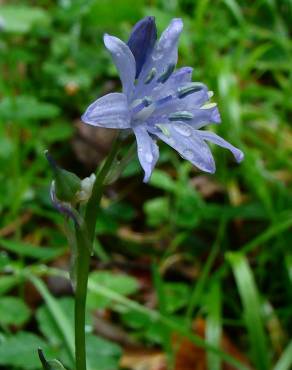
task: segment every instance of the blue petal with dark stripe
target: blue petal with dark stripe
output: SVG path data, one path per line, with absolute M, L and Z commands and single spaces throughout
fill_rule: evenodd
M 136 77 L 137 79 L 145 62 L 147 58 L 152 51 L 154 47 L 155 43 L 157 39 L 157 30 L 155 20 L 155 18 L 151 16 L 148 16 L 137 22 L 133 29 L 127 44 L 135 58 L 136 64 Z

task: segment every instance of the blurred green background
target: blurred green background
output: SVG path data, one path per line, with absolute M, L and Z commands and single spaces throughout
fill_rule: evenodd
M 68 268 L 70 259 L 62 219 L 51 206 L 48 194 L 51 174 L 42 152 L 48 148 L 60 164 L 84 177 L 93 172 L 110 147 L 112 132 L 98 129 L 88 130 L 80 122 L 80 116 L 92 101 L 103 94 L 121 88 L 118 76 L 102 43 L 102 35 L 106 32 L 126 40 L 133 24 L 146 15 L 154 15 L 160 33 L 173 17 L 183 17 L 184 29 L 179 48 L 179 66 L 194 66 L 193 80 L 205 82 L 215 93 L 223 123 L 215 128 L 218 133 L 245 152 L 245 160 L 239 165 L 235 164 L 229 152 L 213 147 L 218 170 L 214 176 L 201 173 L 160 142 L 161 157 L 149 185 L 142 184 L 142 172 L 136 159 L 129 164 L 120 180 L 109 188 L 102 201 L 103 207 L 96 230 L 97 235 L 88 303 L 88 353 L 91 370 L 139 369 L 129 365 L 129 348 L 167 354 L 170 369 L 238 369 L 240 364 L 227 367 L 222 349 L 245 366 L 261 370 L 291 370 L 292 356 L 291 328 L 292 324 L 292 255 L 291 251 L 292 201 L 292 129 L 292 43 L 291 38 L 292 0 L 148 0 L 112 0 L 0 1 L 0 349 L 0 369 L 40 369 L 35 348 L 42 346 L 48 355 L 61 359 L 68 368 L 72 368 L 70 353 L 70 323 L 72 319 L 72 291 L 58 271 Z M 192 343 L 191 323 L 199 323 L 204 327 L 206 342 L 220 351 L 207 350 L 202 363 L 194 359 L 182 368 L 179 361 L 187 361 L 172 342 L 176 326 L 185 327 L 185 335 Z M 222 335 L 232 348 L 220 345 Z M 157 323 L 153 318 L 156 311 L 163 319 Z M 41 275 L 50 276 L 44 285 Z M 188 351 L 196 353 L 197 345 Z

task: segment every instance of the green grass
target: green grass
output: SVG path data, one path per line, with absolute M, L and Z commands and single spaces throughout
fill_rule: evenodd
M 113 303 L 107 307 L 115 316 L 117 324 L 142 345 L 160 348 L 168 353 L 170 361 L 175 355 L 169 338 L 174 330 L 207 349 L 208 368 L 214 370 L 222 368 L 222 359 L 231 360 L 220 348 L 220 336 L 223 332 L 256 369 L 287 370 L 292 366 L 290 328 L 292 324 L 291 309 L 292 260 L 291 253 L 292 197 L 291 186 L 292 132 L 291 128 L 292 52 L 291 32 L 292 4 L 291 0 L 240 0 L 195 0 L 153 1 L 116 0 L 60 1 L 43 0 L 37 1 L 3 1 L 0 6 L 0 15 L 4 20 L 5 27 L 0 36 L 0 296 L 16 296 L 31 308 L 35 308 L 26 293 L 27 276 L 24 271 L 37 276 L 49 271 L 59 273 L 45 266 L 65 260 L 69 264 L 62 217 L 55 212 L 50 203 L 48 192 L 51 174 L 43 153 L 48 148 L 59 163 L 83 177 L 94 171 L 94 166 L 82 163 L 72 146 L 72 138 L 76 136 L 76 123 L 88 104 L 104 92 L 120 89 L 120 82 L 102 43 L 102 33 L 108 32 L 126 39 L 132 25 L 144 15 L 155 15 L 159 30 L 163 29 L 172 17 L 183 17 L 184 29 L 179 50 L 179 66 L 188 65 L 194 67 L 193 80 L 203 81 L 213 91 L 222 116 L 222 125 L 211 128 L 245 152 L 245 161 L 239 165 L 234 163 L 230 154 L 217 147 L 213 148 L 218 171 L 212 176 L 199 173 L 169 148 L 160 143 L 161 157 L 149 185 L 142 184 L 142 174 L 136 159 L 128 165 L 121 180 L 113 184 L 103 199 L 96 233 L 98 237 L 97 250 L 105 256 L 102 267 L 113 273 L 117 269 L 132 275 L 137 281 L 136 268 L 130 269 L 127 264 L 142 266 L 141 274 L 149 295 L 156 289 L 157 303 L 153 309 L 145 309 L 145 298 L 139 289 L 130 294 L 107 282 L 105 286 L 91 283 L 90 287 Z M 33 315 L 19 326 L 13 327 L 0 318 L 0 365 L 16 369 L 37 368 L 37 358 L 29 358 L 20 366 L 16 358 L 9 359 L 5 345 L 11 342 L 20 345 L 26 340 L 28 350 L 39 342 L 45 347 L 46 357 L 59 357 L 70 369 L 70 357 L 56 343 L 48 337 Z M 45 285 L 39 285 L 42 296 L 68 345 L 68 331 L 61 317 L 63 297 L 52 298 Z M 206 342 L 201 342 L 190 330 L 191 320 L 204 317 L 206 324 Z M 116 366 L 119 349 L 103 342 Z M 97 149 L 102 157 L 108 149 L 101 138 Z M 93 257 L 92 270 L 100 268 L 99 258 Z M 97 299 L 92 298 L 91 311 L 99 308 Z M 155 263 L 154 273 L 148 266 Z

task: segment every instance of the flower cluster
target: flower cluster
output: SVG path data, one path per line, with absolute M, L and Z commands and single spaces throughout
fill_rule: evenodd
M 159 151 L 156 141 L 160 139 L 176 150 L 179 154 L 201 170 L 211 173 L 215 173 L 215 162 L 206 141 L 212 142 L 230 150 L 238 162 L 243 159 L 243 153 L 239 150 L 214 133 L 200 129 L 210 123 L 220 124 L 220 116 L 216 104 L 208 102 L 213 94 L 202 82 L 192 82 L 192 67 L 183 67 L 175 70 L 178 54 L 178 40 L 183 28 L 182 19 L 173 19 L 157 41 L 156 25 L 154 17 L 146 17 L 138 22 L 133 29 L 127 44 L 115 36 L 104 35 L 104 44 L 110 53 L 119 73 L 123 88 L 122 93 L 111 93 L 98 99 L 90 105 L 82 117 L 83 122 L 95 126 L 119 129 L 132 129 L 136 137 L 138 158 L 145 173 L 144 182 L 148 181 L 159 156 Z

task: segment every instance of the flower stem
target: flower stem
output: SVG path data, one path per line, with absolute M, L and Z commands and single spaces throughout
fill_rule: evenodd
M 82 234 L 82 230 L 76 225 L 77 252 L 76 265 L 76 280 L 75 303 L 75 354 L 76 370 L 86 370 L 86 353 L 85 330 L 85 315 L 86 303 L 87 289 L 89 269 L 90 255 L 90 251 L 84 244 L 84 239 Z
M 116 156 L 118 150 L 120 146 L 120 141 L 118 136 L 113 143 L 111 151 L 105 161 L 103 166 L 97 174 L 96 180 L 93 187 L 92 195 L 87 204 L 85 215 L 85 223 L 87 227 L 89 239 L 91 242 L 93 241 L 96 221 L 98 214 L 100 201 L 102 196 L 104 184 L 103 184 L 106 177 L 110 170 Z
M 85 210 L 84 225 L 75 227 L 77 246 L 76 271 L 75 311 L 75 356 L 76 370 L 86 370 L 86 351 L 85 328 L 85 321 L 86 303 L 89 268 L 91 252 L 88 244 L 93 244 L 94 238 L 95 227 L 99 209 L 100 202 L 104 186 L 104 181 L 111 168 L 119 148 L 120 142 L 118 137 L 117 137 L 108 156 L 99 172 L 98 173 L 93 188 L 92 195 Z

